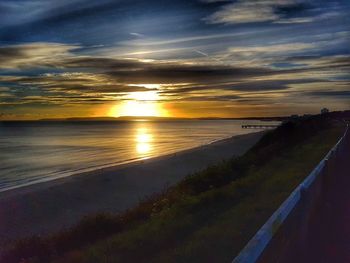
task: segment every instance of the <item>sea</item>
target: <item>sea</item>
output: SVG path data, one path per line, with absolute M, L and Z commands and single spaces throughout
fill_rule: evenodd
M 266 122 L 254 120 L 178 120 L 174 121 L 78 121 L 71 122 L 67 121 L 34 121 L 0 122 L 0 192 L 27 185 L 51 180 L 101 168 L 113 166 L 164 155 L 188 149 L 233 136 L 255 132 L 257 129 L 244 129 L 240 126 L 247 124 L 276 124 L 272 122 Z

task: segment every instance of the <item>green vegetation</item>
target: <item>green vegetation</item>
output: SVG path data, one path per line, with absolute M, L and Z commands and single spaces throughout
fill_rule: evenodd
M 228 262 L 239 252 L 259 228 L 287 197 L 290 193 L 309 173 L 335 143 L 344 131 L 343 126 L 328 116 L 317 116 L 311 118 L 287 123 L 273 131 L 268 132 L 254 147 L 243 156 L 232 160 L 228 160 L 198 173 L 189 176 L 183 181 L 159 194 L 150 197 L 139 205 L 121 215 L 98 215 L 87 218 L 71 229 L 48 237 L 37 237 L 19 241 L 6 251 L 3 257 L 4 262 L 32 262 L 78 263 L 83 262 Z

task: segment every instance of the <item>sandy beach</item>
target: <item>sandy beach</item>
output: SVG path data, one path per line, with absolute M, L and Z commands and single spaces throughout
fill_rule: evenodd
M 129 164 L 101 169 L 64 178 L 14 189 L 0 193 L 0 244 L 14 239 L 53 232 L 73 225 L 79 221 L 83 216 L 99 212 L 120 212 L 135 205 L 146 196 L 162 190 L 166 187 L 179 181 L 189 174 L 203 169 L 224 159 L 243 154 L 258 141 L 264 132 L 245 134 L 218 141 L 210 144 L 168 155 L 136 162 Z

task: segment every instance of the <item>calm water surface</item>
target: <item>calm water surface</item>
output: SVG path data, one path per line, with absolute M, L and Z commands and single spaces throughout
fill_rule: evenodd
M 241 128 L 241 124 L 258 124 L 264 122 L 253 121 L 219 120 L 212 121 L 202 120 L 200 121 L 182 121 L 160 122 L 135 121 L 129 122 L 18 122 L 12 123 L 0 122 L 0 191 L 24 185 L 66 176 L 85 171 L 167 154 L 205 144 L 235 135 L 244 134 L 257 131 L 255 130 Z

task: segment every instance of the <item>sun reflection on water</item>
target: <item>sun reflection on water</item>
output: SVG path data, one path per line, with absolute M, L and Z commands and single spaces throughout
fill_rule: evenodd
M 151 134 L 149 129 L 142 127 L 138 128 L 137 127 L 135 139 L 136 143 L 136 150 L 138 154 L 142 156 L 146 156 L 148 154 L 152 151 L 152 147 L 153 135 Z

